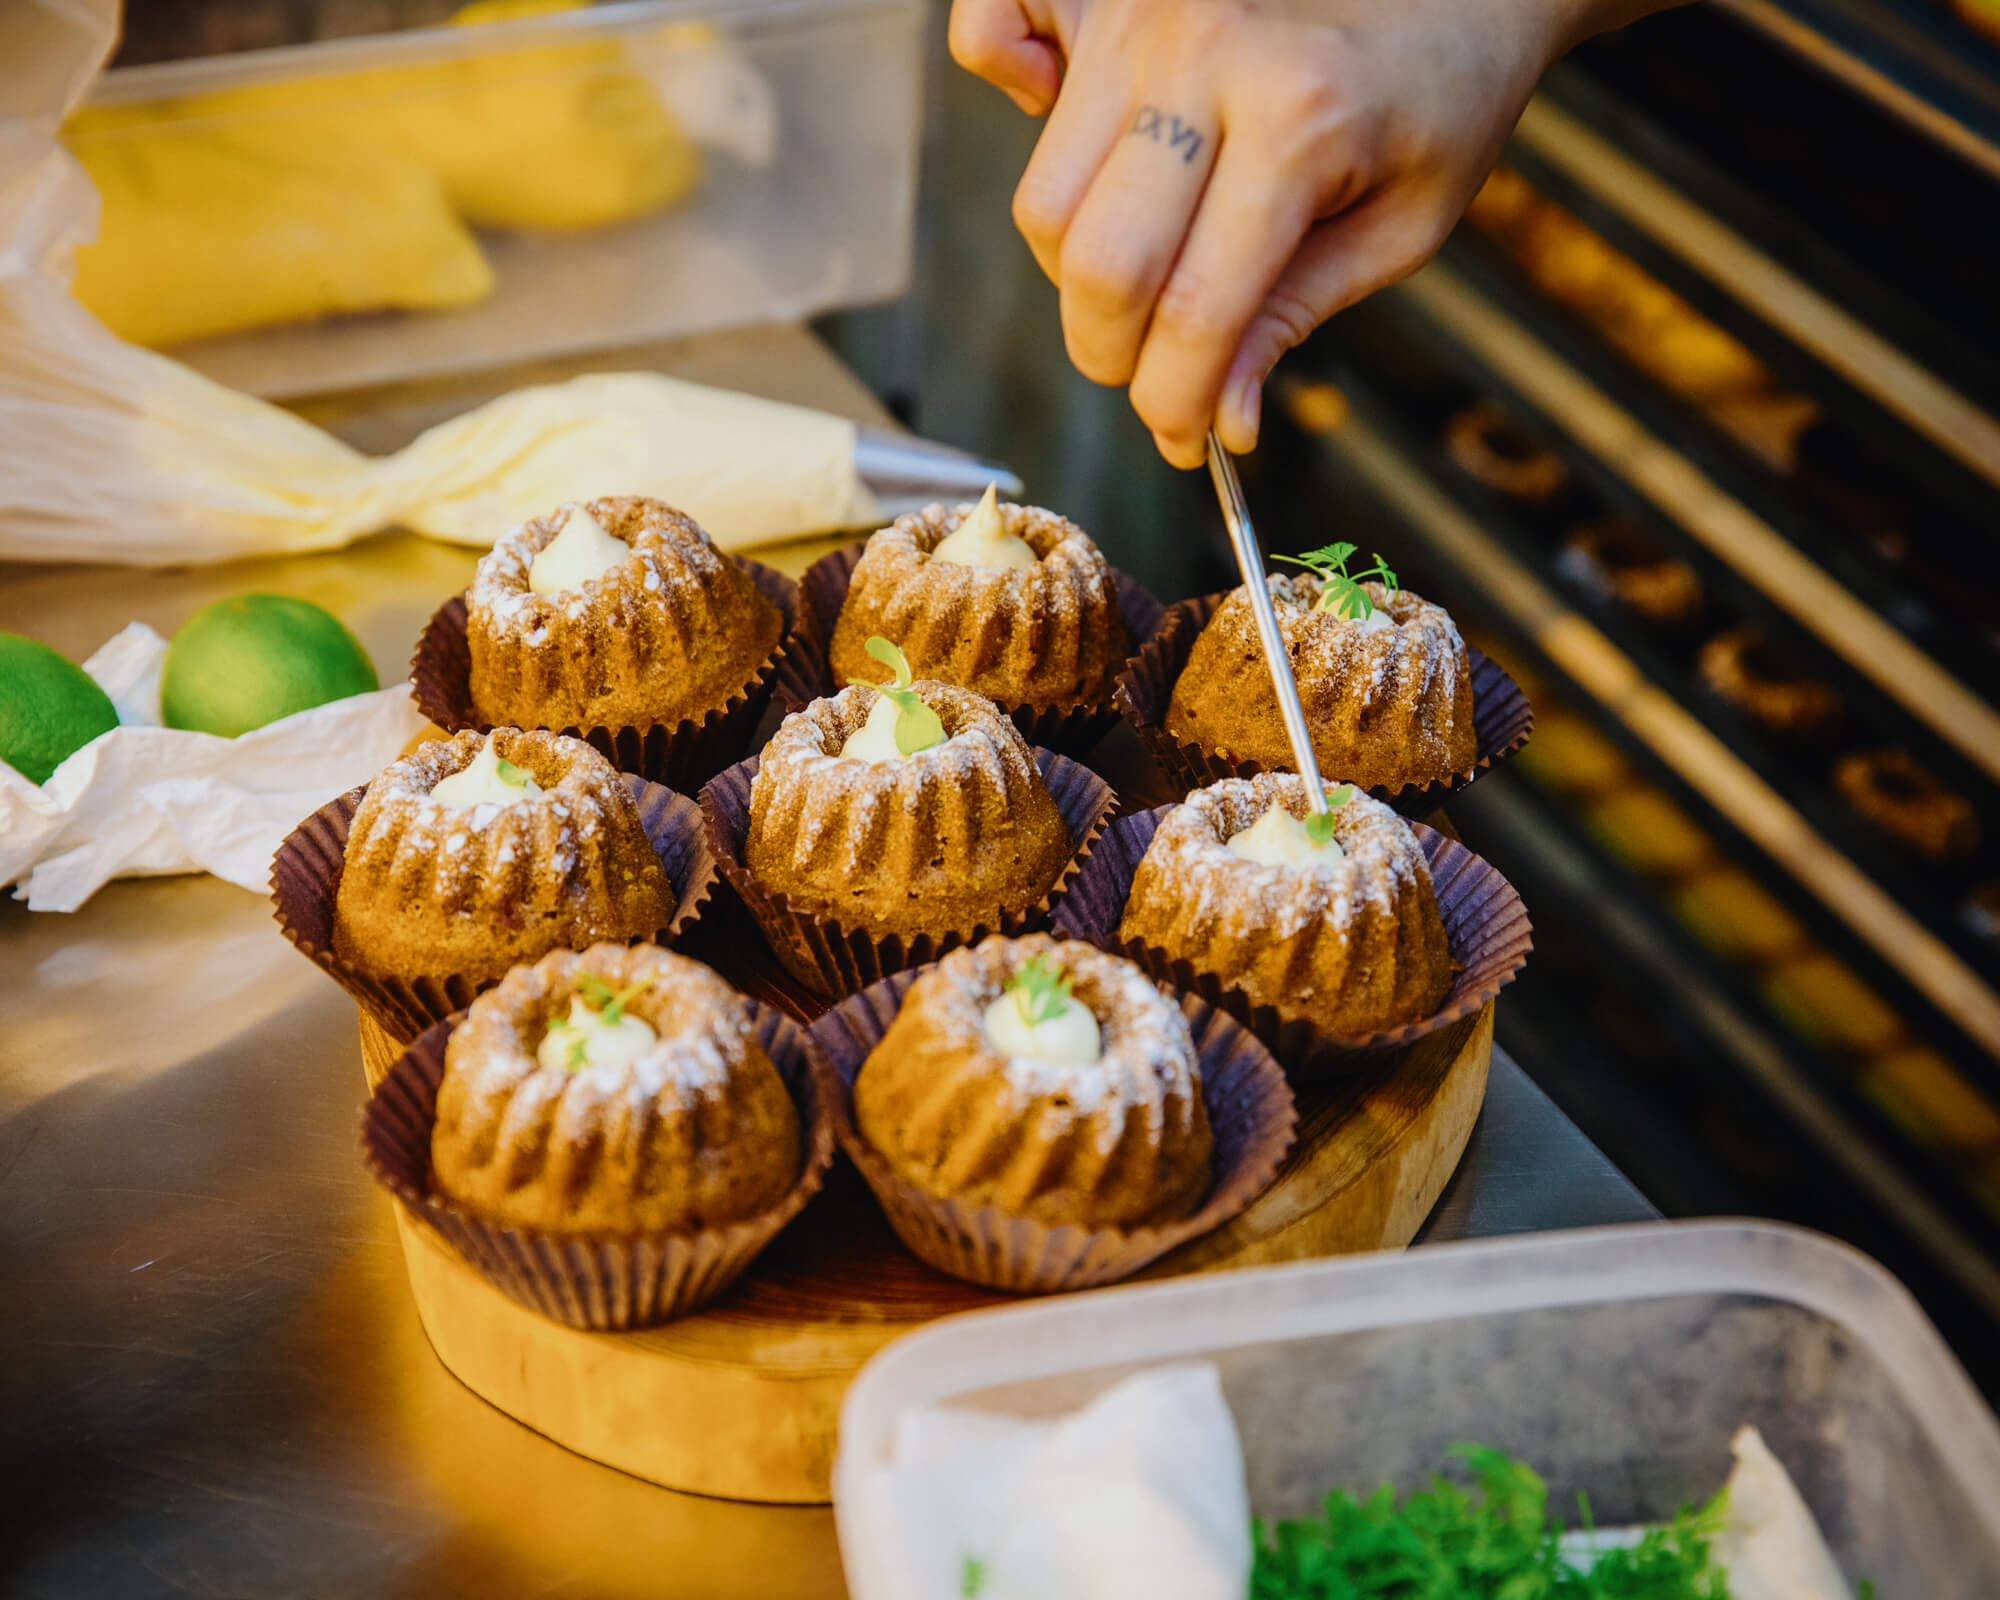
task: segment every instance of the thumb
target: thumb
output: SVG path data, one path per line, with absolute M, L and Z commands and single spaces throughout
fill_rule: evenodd
M 1254 449 L 1260 428 L 1262 388 L 1277 361 L 1335 313 L 1417 270 L 1441 244 L 1446 232 L 1413 213 L 1409 196 L 1388 189 L 1311 228 L 1246 330 L 1224 386 L 1216 423 L 1221 442 L 1235 455 Z
M 949 17 L 948 42 L 952 56 L 960 66 L 1000 88 L 1030 115 L 1044 115 L 1053 106 L 1063 79 L 1063 58 L 1044 6 L 1028 0 L 955 0 Z

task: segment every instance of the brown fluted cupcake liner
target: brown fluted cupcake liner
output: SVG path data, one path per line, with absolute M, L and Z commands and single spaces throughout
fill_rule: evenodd
M 1231 590 L 1179 602 L 1167 610 L 1156 634 L 1138 649 L 1118 681 L 1116 705 L 1169 776 L 1189 791 L 1229 778 L 1254 776 L 1264 768 L 1254 761 L 1231 762 L 1199 746 L 1182 742 L 1169 733 L 1165 723 L 1173 692 L 1198 637 Z M 1370 793 L 1407 815 L 1420 816 L 1435 810 L 1447 795 L 1465 788 L 1525 744 L 1533 728 L 1533 714 L 1525 693 L 1499 664 L 1467 645 L 1478 753 L 1472 766 L 1442 781 L 1372 789 Z M 1330 771 L 1323 774 L 1331 783 L 1342 775 Z
M 273 861 L 271 890 L 281 931 L 299 951 L 336 981 L 399 1042 L 408 1042 L 438 1021 L 469 1005 L 475 996 L 498 983 L 500 977 L 474 978 L 459 974 L 436 974 L 387 979 L 360 971 L 334 954 L 333 928 L 336 896 L 352 819 L 367 789 L 363 785 L 329 802 L 299 824 L 282 843 Z M 715 885 L 716 873 L 699 806 L 685 795 L 629 774 L 620 774 L 638 806 L 642 826 L 678 894 L 668 925 L 643 937 L 668 946 L 696 920 Z
M 717 867 L 757 921 L 773 953 L 794 977 L 820 996 L 848 995 L 894 972 L 932 962 L 950 950 L 996 933 L 1013 936 L 1045 927 L 1055 903 L 1086 862 L 1118 802 L 1115 792 L 1088 767 L 1039 747 L 1033 755 L 1072 841 L 1073 855 L 1041 900 L 1027 911 L 986 924 L 940 934 L 876 936 L 828 918 L 793 909 L 785 895 L 764 890 L 745 863 L 752 787 L 761 759 L 754 756 L 727 769 L 703 788 L 701 799 L 709 849 Z
M 440 1021 L 420 1034 L 377 1086 L 363 1111 L 361 1134 L 363 1158 L 372 1176 L 495 1288 L 534 1312 L 574 1327 L 603 1331 L 639 1328 L 689 1314 L 727 1293 L 760 1252 L 820 1189 L 831 1162 L 835 1143 L 831 1110 L 806 1053 L 803 1031 L 785 1015 L 748 999 L 758 1041 L 777 1068 L 799 1112 L 802 1168 L 794 1185 L 775 1206 L 747 1220 L 689 1231 L 624 1235 L 569 1234 L 502 1225 L 432 1189 L 431 1142 L 448 1040 L 463 1014 Z
M 867 546 L 863 541 L 833 551 L 813 563 L 801 578 L 799 643 L 779 669 L 775 692 L 788 712 L 837 692 L 829 658 L 834 629 L 847 596 L 852 574 Z M 1118 720 L 1118 708 L 1112 700 L 1080 701 L 1044 707 L 996 701 L 1028 742 L 1078 758 L 1093 747 Z M 1120 612 L 1134 649 L 1153 637 L 1167 612 L 1153 594 L 1129 574 L 1112 567 Z
M 1196 996 L 1182 997 L 1181 1004 L 1198 1052 L 1203 1094 L 1214 1138 L 1214 1177 L 1207 1199 L 1192 1215 L 1178 1222 L 1138 1228 L 1050 1226 L 987 1206 L 936 1196 L 908 1182 L 863 1138 L 853 1118 L 852 1089 L 862 1065 L 888 1029 L 920 971 L 905 971 L 883 979 L 824 1014 L 808 1031 L 808 1047 L 842 1147 L 872 1189 L 894 1230 L 913 1254 L 943 1273 L 990 1288 L 1021 1293 L 1061 1292 L 1099 1286 L 1131 1276 L 1177 1246 L 1212 1231 L 1244 1211 L 1274 1181 L 1293 1142 L 1297 1123 L 1294 1100 L 1282 1069 L 1265 1046 L 1225 1012 Z
M 741 756 L 749 745 L 787 661 L 801 645 L 799 625 L 802 612 L 796 583 L 774 569 L 743 556 L 732 556 L 766 597 L 780 608 L 786 627 L 779 644 L 741 691 L 697 721 L 551 730 L 585 739 L 607 757 L 617 769 L 691 793 L 716 772 Z M 419 710 L 446 731 L 490 731 L 494 725 L 480 715 L 472 702 L 466 597 L 462 594 L 447 600 L 428 621 L 411 664 L 412 695 Z
M 1051 924 L 1059 936 L 1083 939 L 1142 967 L 1155 981 L 1220 1007 L 1252 1030 L 1297 1081 L 1353 1071 L 1473 1015 L 1494 999 L 1524 966 L 1532 946 L 1532 925 L 1518 893 L 1499 871 L 1456 840 L 1421 824 L 1410 825 L 1427 859 L 1451 957 L 1459 971 L 1438 1010 L 1418 1021 L 1353 1037 L 1327 1034 L 1307 1020 L 1282 1018 L 1274 1006 L 1255 1004 L 1245 992 L 1152 945 L 1120 938 L 1119 931 L 1136 869 L 1171 805 L 1124 816 L 1114 823 L 1055 911 Z

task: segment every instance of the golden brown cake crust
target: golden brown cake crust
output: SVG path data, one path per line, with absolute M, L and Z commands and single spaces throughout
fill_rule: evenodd
M 1388 789 L 1443 781 L 1473 768 L 1479 756 L 1468 653 L 1453 621 L 1443 609 L 1406 590 L 1389 591 L 1373 581 L 1364 585 L 1374 605 L 1393 619 L 1394 627 L 1375 629 L 1314 607 L 1321 589 L 1317 576 L 1306 573 L 1270 577 L 1271 593 L 1322 772 L 1327 780 Z M 1172 736 L 1235 763 L 1254 762 L 1267 769 L 1289 769 L 1293 762 L 1247 596 L 1240 588 L 1223 601 L 1195 642 L 1173 691 L 1165 723 Z
M 879 691 L 857 684 L 788 716 L 763 752 L 752 790 L 745 864 L 767 892 L 784 895 L 792 908 L 879 936 L 962 933 L 1032 909 L 1046 894 L 1074 852 L 1068 832 L 1024 739 L 989 700 L 951 685 L 920 679 L 912 687 L 940 718 L 946 742 L 898 761 L 869 762 L 838 756 L 846 739 L 864 725 Z
M 883 669 L 864 649 L 868 636 L 880 635 L 898 643 L 915 674 L 969 688 L 1008 706 L 1049 707 L 1108 701 L 1131 648 L 1110 569 L 1092 541 L 1075 524 L 1042 508 L 1001 505 L 1008 531 L 1026 542 L 1039 558 L 1031 568 L 1000 572 L 932 560 L 930 552 L 975 508 L 969 503 L 951 507 L 935 503 L 874 533 L 853 572 L 829 655 L 836 686 L 878 681 Z
M 633 795 L 602 755 L 581 740 L 540 731 L 497 729 L 490 735 L 498 755 L 526 770 L 545 791 L 503 808 L 442 806 L 428 799 L 437 782 L 471 764 L 488 736 L 470 731 L 423 745 L 372 779 L 352 821 L 335 902 L 334 949 L 339 959 L 364 972 L 399 978 L 458 975 L 483 980 L 554 948 L 641 937 L 671 922 L 676 892 L 644 832 Z
M 476 1000 L 448 1043 L 432 1141 L 433 1181 L 441 1192 L 488 1217 L 515 1226 L 585 1234 L 685 1231 L 748 1219 L 780 1202 L 799 1175 L 801 1152 L 798 1112 L 773 1063 L 756 1041 L 746 1000 L 707 966 L 654 947 L 604 945 L 577 954 L 560 950 L 510 972 L 498 987 Z M 628 1067 L 543 1067 L 535 1054 L 551 1022 L 566 1015 L 586 973 L 618 992 L 640 984 L 623 1007 L 658 1033 L 658 1044 Z
M 1039 936 L 992 939 L 952 952 L 912 985 L 891 1028 L 861 1067 L 854 1090 L 857 1128 L 901 1178 L 934 1195 L 985 1205 L 1050 1226 L 1131 1227 L 1177 1220 L 1197 1210 L 1211 1188 L 1212 1136 L 1202 1095 L 1197 1054 L 1181 1011 L 1136 966 L 1082 943 Z M 1046 950 L 1074 980 L 1074 995 L 1099 1022 L 1104 1052 L 1096 1067 L 1068 1069 L 1003 1058 L 988 1048 L 980 1021 L 1019 967 Z
M 582 730 L 698 721 L 747 689 L 781 640 L 784 616 L 737 563 L 716 548 L 694 519 L 655 500 L 606 496 L 585 507 L 608 533 L 633 547 L 627 562 L 570 590 L 542 596 L 529 589 L 530 568 L 538 552 L 557 537 L 568 518 L 563 510 L 535 519 L 501 539 L 480 563 L 466 599 L 471 700 L 481 717 L 492 724 Z
M 1424 852 L 1406 823 L 1388 807 L 1359 792 L 1335 811 L 1335 837 L 1347 854 L 1327 869 L 1299 869 L 1256 863 L 1229 852 L 1226 842 L 1279 803 L 1302 819 L 1310 813 L 1302 780 L 1293 774 L 1265 773 L 1197 790 L 1164 817 L 1133 877 L 1119 934 L 1186 960 L 1289 1020 L 1302 1017 L 1327 1034 L 1350 1038 L 1423 1019 L 1436 1010 L 1451 987 L 1453 967 Z

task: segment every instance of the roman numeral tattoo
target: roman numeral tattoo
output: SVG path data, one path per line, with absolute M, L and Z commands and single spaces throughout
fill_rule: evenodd
M 1166 145 L 1170 151 L 1180 151 L 1184 163 L 1191 164 L 1203 146 L 1203 135 L 1193 126 L 1152 106 L 1141 106 L 1129 131 L 1131 136 L 1142 136 Z

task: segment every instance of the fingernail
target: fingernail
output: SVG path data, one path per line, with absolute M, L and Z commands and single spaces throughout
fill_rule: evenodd
M 1243 451 L 1253 448 L 1259 436 L 1261 421 L 1261 382 L 1246 376 L 1236 384 L 1231 393 L 1230 404 L 1235 413 L 1243 438 Z

